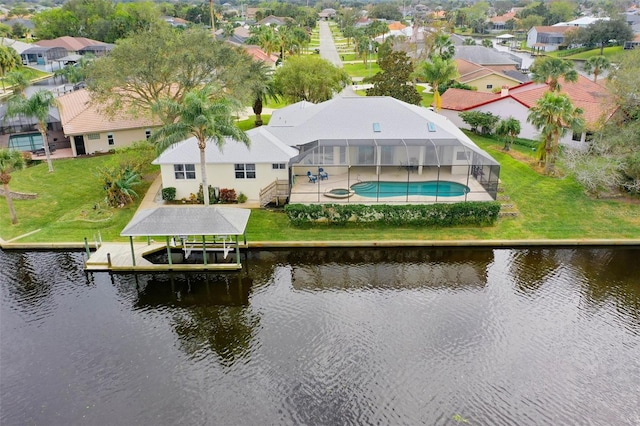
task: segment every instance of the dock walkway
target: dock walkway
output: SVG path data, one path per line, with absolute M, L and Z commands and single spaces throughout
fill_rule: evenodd
M 201 263 L 195 264 L 154 264 L 143 257 L 147 255 L 167 249 L 166 243 L 153 242 L 149 244 L 145 242 L 134 242 L 135 260 L 135 265 L 133 264 L 131 252 L 131 245 L 128 243 L 122 243 L 114 242 L 112 243 L 104 243 L 94 252 L 90 256 L 85 265 L 85 270 L 94 272 L 99 271 L 113 271 L 152 272 L 179 271 L 223 271 L 240 270 L 242 265 L 235 263 L 213 263 L 205 264 Z

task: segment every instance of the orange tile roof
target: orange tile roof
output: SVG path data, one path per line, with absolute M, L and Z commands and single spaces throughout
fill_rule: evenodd
M 574 106 L 582 108 L 584 112 L 584 116 L 587 127 L 594 127 L 603 117 L 607 119 L 612 115 L 616 108 L 605 88 L 580 74 L 578 81 L 574 83 L 567 83 L 560 79 L 561 92 L 567 95 L 571 100 Z M 457 111 L 464 111 L 497 101 L 503 98 L 500 94 L 490 94 L 478 92 L 472 92 L 459 89 L 449 89 L 442 95 L 442 108 Z M 511 97 L 528 108 L 535 106 L 537 101 L 549 90 L 547 85 L 529 83 L 519 86 L 517 90 L 513 90 L 505 97 Z
M 123 115 L 110 118 L 99 112 L 96 107 L 90 104 L 90 93 L 85 89 L 81 89 L 64 95 L 57 98 L 59 106 L 61 122 L 65 135 L 73 135 L 130 129 L 149 127 L 161 125 L 159 121 L 144 117 L 134 118 Z
M 49 40 L 41 40 L 35 43 L 36 45 L 44 47 L 62 47 L 69 51 L 78 51 L 88 46 L 97 45 L 104 45 L 105 43 L 98 41 L 82 37 L 63 36 L 55 39 Z
M 459 81 L 462 83 L 466 83 L 488 75 L 495 74 L 508 80 L 513 80 L 517 85 L 521 82 L 499 71 L 497 71 L 490 67 L 485 67 L 463 59 L 457 58 L 455 61 L 457 65 L 459 74 L 460 74 Z M 516 68 L 512 66 L 504 66 L 505 69 L 513 70 Z
M 265 62 L 269 65 L 273 65 L 277 62 L 278 56 L 274 54 L 269 55 L 265 52 L 259 46 L 253 45 L 241 45 L 241 47 L 245 49 L 254 59 Z
M 396 21 L 388 25 L 389 30 L 401 30 L 407 27 L 407 26 L 401 23 Z
M 515 19 L 516 12 L 508 12 L 502 15 L 493 17 L 489 19 L 489 21 L 495 23 L 502 22 L 506 22 L 511 19 Z
M 459 111 L 463 111 L 478 105 L 486 103 L 495 100 L 500 99 L 500 94 L 487 93 L 460 89 L 450 88 L 442 96 L 442 102 L 441 107 L 444 109 Z

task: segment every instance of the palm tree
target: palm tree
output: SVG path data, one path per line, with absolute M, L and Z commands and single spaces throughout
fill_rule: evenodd
M 569 129 L 578 130 L 583 128 L 585 123 L 582 115 L 584 111 L 580 108 L 574 107 L 567 95 L 553 92 L 546 92 L 530 110 L 527 121 L 534 125 L 541 133 L 544 143 L 544 149 L 545 173 L 549 174 L 553 173 L 559 140 Z
M 493 46 L 493 42 L 489 39 L 483 39 L 481 45 L 488 48 L 492 48 Z
M 12 224 L 16 224 L 18 221 L 14 206 L 13 205 L 11 192 L 9 188 L 9 184 L 11 179 L 11 172 L 17 170 L 24 168 L 24 159 L 20 151 L 3 148 L 0 151 L 0 182 L 2 183 L 5 196 L 9 209 Z
M 268 101 L 269 98 L 277 102 L 281 94 L 273 83 L 273 70 L 262 61 L 253 61 L 249 69 L 250 78 L 248 81 L 254 99 L 253 102 L 252 108 L 255 115 L 255 127 L 262 126 L 263 122 L 261 116 L 263 107 L 263 103 Z
M 54 171 L 50 155 L 49 145 L 47 135 L 47 120 L 49 117 L 49 109 L 58 105 L 53 93 L 45 89 L 41 89 L 28 98 L 21 96 L 14 96 L 8 101 L 6 116 L 11 117 L 22 115 L 36 118 L 38 122 L 37 127 L 42 137 L 44 149 L 47 161 L 49 173 Z
M 2 87 L 3 91 L 5 90 L 4 79 L 5 73 L 6 73 L 21 64 L 21 60 L 19 55 L 12 47 L 0 45 L 0 77 L 3 77 L 2 82 Z
M 577 82 L 578 78 L 578 74 L 574 67 L 573 62 L 553 57 L 536 58 L 531 68 L 533 82 L 549 84 L 549 91 L 560 91 L 559 77 L 562 77 L 565 82 Z
M 434 51 L 436 51 L 438 56 L 445 60 L 452 58 L 455 54 L 455 47 L 449 35 L 444 33 L 438 33 L 435 37 L 433 44 Z
M 510 115 L 507 119 L 501 120 L 496 129 L 496 135 L 505 137 L 505 144 L 503 150 L 505 151 L 509 151 L 514 139 L 518 136 L 521 130 L 521 126 L 520 121 L 511 116 Z
M 604 56 L 593 56 L 586 61 L 583 66 L 583 70 L 589 75 L 594 74 L 594 83 L 598 81 L 596 80 L 603 70 L 607 70 L 611 68 L 611 64 L 609 60 Z
M 17 96 L 23 97 L 26 89 L 30 84 L 30 80 L 26 77 L 24 73 L 16 70 L 7 73 L 5 79 L 9 86 L 12 90 L 12 97 Z
M 214 88 L 206 85 L 202 90 L 194 89 L 186 93 L 182 102 L 177 102 L 171 99 L 162 99 L 152 107 L 155 114 L 166 113 L 170 116 L 177 117 L 176 121 L 165 125 L 152 134 L 150 141 L 157 144 L 157 152 L 161 153 L 173 145 L 191 136 L 196 137 L 200 153 L 200 160 L 202 179 L 202 185 L 205 205 L 210 205 L 206 169 L 205 149 L 208 141 L 213 141 L 221 149 L 226 141 L 226 136 L 249 146 L 250 141 L 247 135 L 234 124 L 232 113 L 232 106 L 227 99 L 214 99 Z
M 444 60 L 440 57 L 435 55 L 431 58 L 431 62 L 424 62 L 421 69 L 419 71 L 419 76 L 431 85 L 434 95 L 434 100 L 436 104 L 436 110 L 439 111 L 441 107 L 441 97 L 438 89 L 439 85 L 453 80 L 458 74 L 456 63 L 450 60 Z

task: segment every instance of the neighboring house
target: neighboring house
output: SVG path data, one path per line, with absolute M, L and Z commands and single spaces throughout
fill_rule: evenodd
M 461 59 L 455 59 L 459 75 L 458 82 L 474 87 L 480 92 L 492 93 L 500 89 L 504 86 L 513 87 L 517 86 L 529 80 L 528 76 L 514 69 L 507 67 L 503 70 L 486 67 Z
M 213 142 L 208 142 L 205 152 L 207 167 L 207 179 L 210 186 L 220 188 L 234 189 L 237 195 L 244 193 L 250 201 L 257 201 L 260 197 L 260 190 L 275 180 L 289 182 L 289 160 L 298 154 L 298 150 L 286 145 L 268 132 L 266 125 L 247 131 L 251 141 L 250 148 L 240 142 L 228 139 L 221 151 Z M 176 187 L 176 199 L 189 199 L 191 193 L 196 194 L 202 181 L 200 162 L 200 152 L 194 136 L 163 152 L 153 163 L 161 166 L 163 188 Z
M 504 30 L 506 27 L 506 23 L 511 20 L 517 20 L 515 12 L 511 11 L 499 16 L 495 16 L 489 19 L 489 21 L 492 25 L 492 29 L 498 31 Z
M 186 28 L 188 25 L 188 21 L 184 19 L 176 17 L 167 16 L 163 16 L 162 19 L 170 25 L 175 28 Z
M 12 47 L 16 52 L 20 55 L 26 50 L 34 46 L 33 45 L 33 44 L 26 43 L 8 38 L 4 37 L 3 37 L 1 38 L 0 39 L 0 45 Z
M 607 21 L 611 18 L 605 17 L 601 17 L 603 18 L 588 16 L 585 16 L 578 18 L 571 21 L 558 23 L 552 26 L 567 26 L 585 28 L 594 23 L 600 21 Z
M 8 147 L 22 151 L 37 151 L 43 148 L 43 142 L 37 127 L 39 123 L 35 117 L 27 116 L 19 116 L 11 118 L 6 117 L 6 111 L 7 107 L 6 103 L 0 103 L 0 148 Z M 69 148 L 69 141 L 64 136 L 62 130 L 58 108 L 53 107 L 48 110 L 47 125 L 48 139 L 49 145 L 58 149 L 65 148 Z
M 263 50 L 259 46 L 253 45 L 244 45 L 240 45 L 248 54 L 252 56 L 254 60 L 258 60 L 263 62 L 272 68 L 275 69 L 278 59 L 278 55 L 273 53 L 269 55 Z
M 521 58 L 515 57 L 504 52 L 500 52 L 492 48 L 476 45 L 474 46 L 456 45 L 454 59 L 462 59 L 482 66 L 489 67 L 509 67 L 513 70 L 518 70 L 521 66 L 522 62 Z
M 36 45 L 33 45 L 25 50 L 20 55 L 24 66 L 25 65 L 36 65 L 43 66 L 50 65 L 67 55 L 66 49 L 62 47 L 48 47 Z
M 374 21 L 364 16 L 357 19 L 354 25 L 355 28 L 362 28 L 366 27 L 372 23 Z
M 240 45 L 244 44 L 248 38 L 250 38 L 251 34 L 249 29 L 242 26 L 234 28 L 233 35 L 226 40 L 227 42 L 235 44 Z M 216 31 L 216 37 L 219 39 L 224 39 L 224 29 L 221 28 Z
M 110 118 L 101 113 L 95 105 L 90 104 L 90 94 L 85 88 L 64 95 L 57 98 L 60 108 L 60 119 L 65 136 L 70 138 L 72 151 L 74 156 L 106 152 L 113 149 L 130 145 L 134 142 L 149 139 L 152 130 L 161 123 L 145 117 L 134 118 L 122 115 Z
M 500 94 L 489 94 L 456 89 L 449 89 L 443 94 L 441 114 L 447 117 L 456 125 L 463 128 L 470 128 L 459 116 L 459 112 L 470 111 L 490 112 L 504 119 L 511 116 L 520 121 L 521 125 L 520 137 L 533 140 L 539 139 L 540 133 L 536 128 L 527 122 L 529 111 L 548 89 L 548 85 L 530 82 L 511 89 L 505 87 Z M 579 76 L 578 82 L 574 83 L 561 82 L 562 92 L 568 95 L 575 107 L 583 108 L 586 128 L 583 132 L 569 132 L 560 142 L 565 145 L 580 148 L 586 147 L 588 133 L 598 128 L 601 123 L 609 119 L 615 110 L 615 105 L 611 102 L 611 98 L 604 87 L 583 76 Z
M 31 19 L 19 18 L 12 18 L 10 19 L 2 20 L 0 23 L 4 24 L 11 28 L 17 24 L 21 25 L 26 31 L 22 36 L 28 39 L 32 38 L 33 31 L 35 27 Z
M 281 26 L 286 24 L 288 19 L 291 19 L 289 18 L 283 17 L 279 17 L 272 15 L 270 15 L 257 22 L 258 27 L 259 26 L 265 25 L 276 26 Z
M 98 41 L 83 37 L 78 37 L 65 36 L 50 40 L 41 40 L 35 43 L 35 45 L 45 47 L 55 47 L 64 48 L 66 52 L 66 55 L 85 55 L 89 54 L 97 57 L 104 55 L 113 49 L 114 45 Z
M 558 50 L 561 46 L 565 46 L 565 35 L 571 31 L 575 31 L 576 27 L 574 26 L 535 26 L 530 29 L 527 34 L 527 47 L 541 51 L 545 51 L 548 52 Z
M 213 143 L 206 144 L 207 182 L 213 187 L 233 189 L 246 195 L 251 202 L 260 200 L 261 189 L 283 180 L 291 186 L 290 201 L 306 203 L 338 202 L 323 191 L 329 188 L 348 188 L 359 181 L 399 180 L 404 191 L 408 181 L 455 181 L 469 187 L 472 192 L 455 198 L 440 198 L 440 201 L 492 200 L 496 199 L 500 165 L 446 118 L 426 108 L 408 104 L 390 97 L 337 97 L 319 104 L 302 101 L 274 112 L 268 125 L 247 131 L 251 141 L 250 148 L 229 139 L 221 152 Z M 161 166 L 163 187 L 175 187 L 178 199 L 197 193 L 201 180 L 198 148 L 195 140 L 191 138 L 166 151 L 153 162 Z M 433 197 L 427 200 L 386 199 L 379 202 L 436 202 L 439 198 Z M 320 167 L 329 174 L 326 180 L 308 178 L 308 174 L 320 176 Z M 356 197 L 339 202 L 363 202 Z M 364 202 L 378 202 L 375 198 L 367 198 Z
M 331 8 L 327 8 L 322 10 L 322 11 L 318 13 L 318 16 L 320 20 L 327 20 L 334 19 L 337 13 L 335 9 Z
M 640 34 L 636 34 L 633 40 L 627 41 L 624 44 L 623 48 L 624 50 L 628 50 L 638 48 L 640 48 Z

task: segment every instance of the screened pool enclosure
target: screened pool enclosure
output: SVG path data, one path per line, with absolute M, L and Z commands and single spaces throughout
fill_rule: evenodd
M 292 179 L 291 202 L 305 202 L 408 203 L 457 202 L 464 201 L 487 201 L 496 199 L 500 167 L 496 161 L 470 141 L 454 138 L 434 139 L 426 137 L 410 139 L 337 139 L 319 140 L 300 146 L 301 153 L 291 161 Z

